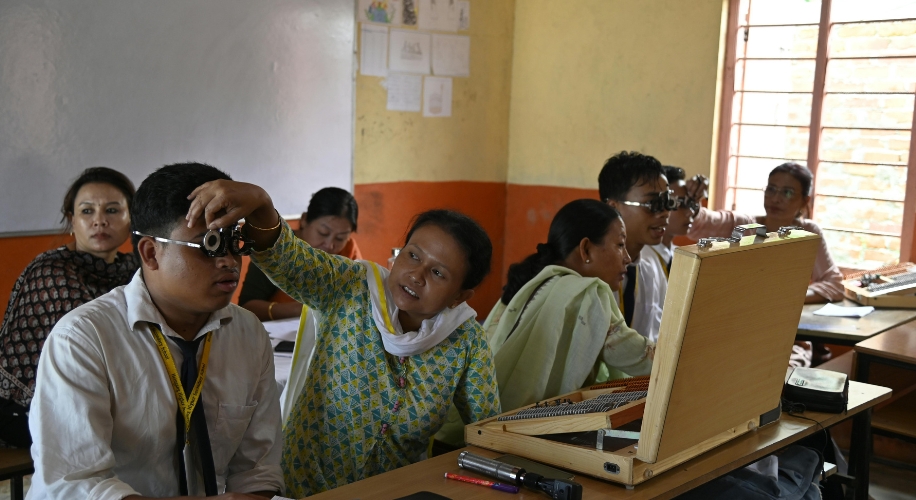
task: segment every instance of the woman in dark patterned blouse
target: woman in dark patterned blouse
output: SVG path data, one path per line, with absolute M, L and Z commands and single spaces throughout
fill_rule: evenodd
M 86 170 L 73 182 L 65 196 L 62 208 L 63 218 L 76 241 L 39 255 L 28 265 L 14 285 L 0 331 L 0 441 L 20 448 L 31 445 L 27 413 L 34 391 L 38 360 L 45 338 L 59 319 L 73 309 L 129 282 L 138 268 L 138 261 L 133 253 L 127 254 L 119 253 L 118 249 L 128 237 L 130 224 L 129 207 L 135 190 L 129 179 L 119 172 L 105 167 L 94 167 Z

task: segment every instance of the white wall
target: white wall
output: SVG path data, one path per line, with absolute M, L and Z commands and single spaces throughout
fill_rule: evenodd
M 60 202 L 69 182 L 84 168 L 101 164 L 124 172 L 137 184 L 158 166 L 183 161 L 201 161 L 222 168 L 238 179 L 262 184 L 270 192 L 282 213 L 302 212 L 312 192 L 329 185 L 352 189 L 354 1 L 346 0 L 3 0 L 0 4 L 0 233 L 58 228 Z

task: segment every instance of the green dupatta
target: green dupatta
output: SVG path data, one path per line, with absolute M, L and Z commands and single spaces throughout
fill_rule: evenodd
M 636 376 L 650 373 L 655 344 L 626 326 L 609 286 L 598 278 L 586 278 L 563 266 L 548 266 L 521 288 L 508 305 L 498 302 L 483 325 L 493 352 L 502 409 L 506 411 L 573 391 L 595 381 L 601 360 L 618 376 Z

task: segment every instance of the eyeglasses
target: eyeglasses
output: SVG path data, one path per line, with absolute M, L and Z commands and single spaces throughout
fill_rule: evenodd
M 656 197 L 647 202 L 642 203 L 631 201 L 620 201 L 625 205 L 642 207 L 647 209 L 652 213 L 659 213 L 676 210 L 678 206 L 677 199 L 672 197 L 674 191 L 668 190 L 656 194 Z
M 680 209 L 685 208 L 689 209 L 694 216 L 697 216 L 700 210 L 701 205 L 697 201 L 692 198 L 684 196 L 686 197 L 675 197 L 674 200 L 676 204 L 676 209 Z
M 159 242 L 166 243 L 177 244 L 193 248 L 198 248 L 208 257 L 212 258 L 225 256 L 229 253 L 239 256 L 245 256 L 250 255 L 253 251 L 254 240 L 245 237 L 239 229 L 239 226 L 210 230 L 205 234 L 200 244 L 196 243 L 169 239 L 150 235 L 143 234 L 137 231 L 133 231 L 132 234 L 142 237 L 150 237 Z
M 780 188 L 772 185 L 768 185 L 763 191 L 765 196 L 771 197 L 775 196 L 779 193 L 786 201 L 793 199 L 796 193 L 795 189 L 786 187 L 787 188 Z

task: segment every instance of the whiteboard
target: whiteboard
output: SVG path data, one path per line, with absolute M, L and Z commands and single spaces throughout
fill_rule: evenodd
M 166 164 L 190 161 L 209 163 L 229 173 L 235 179 L 259 184 L 267 190 L 282 214 L 302 213 L 312 193 L 327 185 L 352 190 L 355 1 L 344 0 L 2 0 L 0 8 L 0 233 L 37 232 L 60 229 L 60 206 L 68 184 L 86 167 L 102 165 L 124 172 L 137 186 L 150 172 Z

